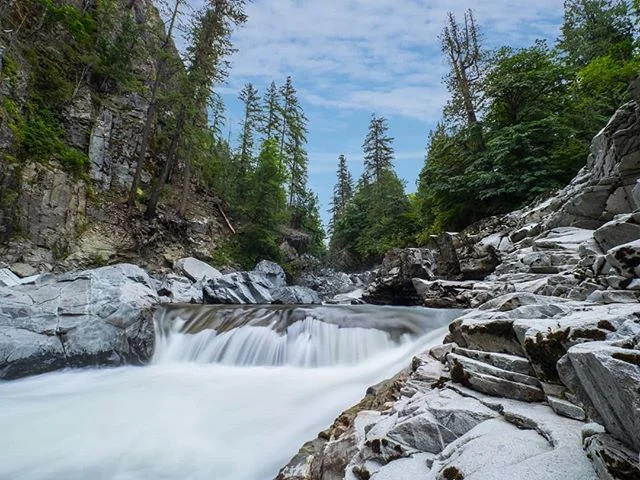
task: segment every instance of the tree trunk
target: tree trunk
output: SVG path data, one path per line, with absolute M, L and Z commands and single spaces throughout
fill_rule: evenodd
M 184 107 L 182 107 L 179 114 L 176 125 L 176 129 L 171 141 L 166 161 L 160 176 L 157 180 L 148 203 L 144 218 L 151 219 L 155 217 L 160 196 L 168 178 L 170 172 L 177 157 L 177 152 L 181 138 L 186 116 L 186 111 Z
M 179 6 L 182 0 L 176 0 L 171 19 L 165 40 L 162 46 L 162 51 L 158 63 L 156 77 L 152 86 L 151 96 L 143 129 L 141 142 L 136 165 L 136 169 L 129 194 L 127 204 L 131 207 L 135 206 L 135 202 L 137 197 L 137 191 L 139 187 L 145 160 L 148 149 L 153 128 L 153 121 L 155 117 L 157 105 L 157 94 L 164 72 L 166 62 L 165 55 L 170 41 L 177 17 Z
M 147 115 L 143 129 L 141 142 L 138 154 L 138 158 L 136 164 L 136 169 L 130 190 L 127 204 L 131 207 L 135 206 L 135 202 L 137 197 L 137 191 L 139 187 L 147 152 L 153 125 L 153 121 L 155 116 L 155 95 L 157 80 L 152 91 L 152 99 L 147 111 Z
M 183 186 L 180 206 L 179 211 L 180 216 L 184 217 L 185 216 L 190 189 L 191 179 L 191 174 L 190 156 L 189 154 L 185 160 L 185 166 L 183 178 Z

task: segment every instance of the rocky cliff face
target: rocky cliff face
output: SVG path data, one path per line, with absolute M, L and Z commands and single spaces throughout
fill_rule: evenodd
M 196 191 L 184 219 L 174 214 L 172 208 L 167 208 L 155 222 L 145 222 L 137 211 L 127 211 L 122 205 L 134 174 L 140 138 L 149 105 L 148 92 L 156 74 L 156 66 L 152 52 L 157 51 L 164 26 L 151 0 L 123 1 L 115 7 L 120 15 L 131 17 L 144 33 L 135 44 L 133 73 L 143 84 L 131 91 L 107 85 L 97 85 L 88 78 L 80 79 L 71 98 L 64 107 L 64 143 L 88 157 L 88 169 L 84 175 L 73 174 L 57 162 L 22 158 L 16 160 L 18 142 L 10 113 L 0 108 L 0 256 L 5 264 L 28 263 L 39 271 L 47 271 L 57 266 L 61 270 L 140 258 L 139 262 L 156 269 L 169 265 L 187 253 L 209 258 L 218 238 L 227 233 L 216 205 L 219 200 L 204 191 Z M 29 63 L 16 48 L 7 49 L 17 33 L 7 29 L 0 36 L 0 61 L 10 62 L 16 70 L 0 78 L 0 105 L 10 105 L 19 113 L 28 108 L 30 80 L 34 74 Z M 151 171 L 163 160 L 161 149 L 151 146 L 142 178 L 143 187 L 151 181 Z M 169 186 L 167 205 L 177 195 Z M 83 9 L 83 0 L 66 1 Z M 60 65 L 61 69 L 73 67 Z
M 281 472 L 277 480 L 323 480 L 496 479 L 519 478 L 536 479 L 567 478 L 621 480 L 640 478 L 640 441 L 640 300 L 640 107 L 637 99 L 622 107 L 595 138 L 588 164 L 566 188 L 547 200 L 522 211 L 482 221 L 463 232 L 435 237 L 426 252 L 418 249 L 391 252 L 364 298 L 377 303 L 388 303 L 393 297 L 425 306 L 476 308 L 452 323 L 446 344 L 415 358 L 411 369 L 401 375 L 391 391 L 370 391 L 364 401 L 301 450 Z

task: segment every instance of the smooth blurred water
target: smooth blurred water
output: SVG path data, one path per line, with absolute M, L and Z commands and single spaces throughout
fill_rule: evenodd
M 444 328 L 458 313 L 453 311 L 366 307 L 189 307 L 169 309 L 157 317 L 156 353 L 150 366 L 58 372 L 17 381 L 0 383 L 0 480 L 270 480 L 303 443 L 328 426 L 338 414 L 361 399 L 367 387 L 389 377 L 407 366 L 411 356 L 442 340 Z

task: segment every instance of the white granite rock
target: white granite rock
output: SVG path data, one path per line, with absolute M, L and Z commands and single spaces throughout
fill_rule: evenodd
M 177 272 L 187 277 L 194 282 L 212 279 L 217 279 L 222 277 L 222 273 L 210 265 L 193 257 L 187 257 L 189 258 L 184 258 L 177 261 L 174 267 Z

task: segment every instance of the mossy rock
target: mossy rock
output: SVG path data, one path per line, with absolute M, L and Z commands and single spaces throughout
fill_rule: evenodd
M 567 348 L 566 346 L 570 331 L 570 328 L 563 330 L 557 330 L 546 333 L 538 332 L 535 337 L 526 338 L 524 345 L 525 352 L 538 376 L 541 380 L 554 383 L 559 381 L 559 377 L 556 365 L 559 359 L 566 354 Z

